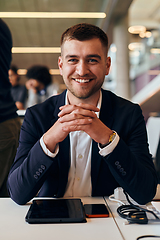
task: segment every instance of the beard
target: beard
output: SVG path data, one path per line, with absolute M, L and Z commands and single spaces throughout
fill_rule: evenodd
M 69 92 L 70 91 L 76 98 L 81 99 L 85 99 L 89 98 L 99 91 L 101 88 L 103 84 L 103 81 L 99 82 L 98 81 L 95 85 L 90 87 L 86 86 L 78 86 L 77 89 L 74 85 L 70 84 L 66 84 L 66 86 Z M 94 81 L 93 79 L 92 81 Z

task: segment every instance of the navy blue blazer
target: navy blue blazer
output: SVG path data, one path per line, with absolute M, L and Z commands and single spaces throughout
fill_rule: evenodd
M 100 155 L 97 143 L 93 140 L 92 145 L 91 170 L 92 192 L 92 196 L 108 196 L 113 193 L 114 189 L 119 186 L 126 190 L 131 197 L 139 203 L 143 204 L 149 202 L 154 196 L 156 192 L 157 182 L 156 172 L 150 155 L 148 149 L 146 129 L 144 119 L 139 105 L 130 102 L 117 96 L 110 91 L 102 90 L 102 103 L 99 117 L 103 123 L 111 129 L 116 131 L 120 137 L 120 141 L 112 153 L 104 157 Z M 23 124 L 21 130 L 18 149 L 14 163 L 10 171 L 8 179 L 8 188 L 12 199 L 19 204 L 24 204 L 37 195 L 49 197 L 63 197 L 68 179 L 68 173 L 70 165 L 69 153 L 70 149 L 69 135 L 64 141 L 59 143 L 59 152 L 55 158 L 51 158 L 44 153 L 40 145 L 40 137 L 58 120 L 59 107 L 65 104 L 65 96 L 66 90 L 61 94 L 50 98 L 43 103 L 39 104 L 27 109 Z

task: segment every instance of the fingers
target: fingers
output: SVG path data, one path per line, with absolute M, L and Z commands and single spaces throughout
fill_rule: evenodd
M 74 110 L 74 111 L 68 114 L 66 114 L 59 118 L 58 121 L 61 123 L 67 122 L 71 122 L 76 121 L 77 125 L 78 123 L 81 124 L 80 121 L 81 120 L 86 119 L 88 122 L 88 120 L 96 117 L 96 114 L 95 113 L 90 111 L 86 112 L 86 110 L 78 111 L 80 110 Z
M 65 105 L 60 107 L 60 110 L 64 109 L 70 107 L 68 108 L 74 109 L 72 108 L 78 107 L 92 111 L 99 112 L 99 108 L 96 107 L 96 106 L 89 104 L 81 103 L 77 105 Z
M 70 122 L 70 124 L 77 124 L 75 125 L 81 124 L 79 125 L 85 124 L 89 124 L 93 118 L 97 117 L 95 111 L 99 111 L 99 109 L 92 105 L 87 104 L 83 104 L 83 109 L 81 106 L 71 105 L 67 105 L 60 108 L 61 110 L 59 114 L 57 115 L 60 117 L 58 121 L 61 123 L 68 122 Z
M 84 125 L 77 124 L 79 125 L 75 124 L 77 125 L 67 126 L 62 127 L 62 130 L 65 132 L 82 131 L 86 131 L 85 130 L 88 125 L 86 125 L 82 124 Z
M 72 113 L 73 114 L 79 114 L 85 116 L 92 117 L 96 117 L 95 112 L 99 112 L 99 108 L 96 107 L 92 105 L 88 104 L 83 104 L 81 103 L 77 105 L 65 105 L 60 107 L 60 111 L 61 110 L 58 115 L 60 117 L 64 116 L 64 115 Z
M 81 104 L 83 103 L 76 105 L 65 105 L 60 107 L 60 111 L 61 110 L 58 115 L 59 117 L 58 122 L 62 124 L 62 130 L 65 132 L 79 131 L 80 130 L 85 131 L 89 126 L 92 122 L 94 118 L 97 118 L 96 112 L 100 111 L 99 110 L 98 108 L 92 105 L 88 104 Z
M 78 130 L 84 131 L 86 127 L 87 126 L 91 124 L 92 123 L 92 119 L 90 118 L 81 118 L 79 119 L 75 119 L 75 120 L 62 123 L 62 130 L 65 131 L 71 132 L 74 131 L 80 131 Z

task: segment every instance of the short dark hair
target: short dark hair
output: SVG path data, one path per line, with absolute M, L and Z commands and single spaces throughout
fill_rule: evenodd
M 37 65 L 33 66 L 27 70 L 26 78 L 27 77 L 29 79 L 35 79 L 40 82 L 44 84 L 45 86 L 49 85 L 52 81 L 51 74 L 50 76 L 49 69 L 45 66 L 44 66 Z
M 11 70 L 16 74 L 18 75 L 17 70 L 18 72 L 18 69 L 16 65 L 11 65 L 10 70 Z
M 108 38 L 106 34 L 103 30 L 96 26 L 91 24 L 85 23 L 81 23 L 76 25 L 75 25 L 69 28 L 62 34 L 61 39 L 61 45 L 63 45 L 63 44 L 66 40 L 70 40 L 75 39 L 81 41 L 89 40 L 95 38 L 101 39 L 100 40 L 101 42 L 104 47 L 108 50 Z
M 18 73 L 18 69 L 16 65 L 11 65 L 10 70 L 12 70 L 17 76 L 17 81 L 21 80 L 20 79 L 20 77 Z

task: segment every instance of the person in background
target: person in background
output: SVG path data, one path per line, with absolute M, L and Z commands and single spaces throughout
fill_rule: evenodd
M 29 107 L 38 103 L 42 103 L 43 102 L 51 96 L 57 94 L 57 90 L 55 85 L 53 84 L 52 83 L 52 78 L 49 72 L 49 70 L 46 66 L 36 65 L 28 69 L 27 72 L 26 76 L 28 79 L 26 83 L 26 87 L 28 90 L 28 97 L 27 101 L 26 106 Z
M 18 70 L 16 66 L 14 65 L 12 65 L 9 70 L 9 78 L 10 82 L 12 85 L 11 92 L 13 99 L 14 100 L 16 105 L 19 110 L 21 110 L 25 109 L 25 104 L 27 96 L 27 90 L 25 86 L 26 85 L 21 85 L 19 84 L 20 78 L 20 77 L 17 72 Z
M 19 134 L 21 125 L 20 120 L 16 112 L 17 108 L 13 99 L 11 95 L 11 85 L 9 81 L 8 74 L 8 70 L 10 69 L 11 57 L 12 39 L 10 31 L 8 27 L 1 18 L 0 20 L 0 197 L 5 197 L 9 196 L 8 193 L 6 184 L 9 171 L 14 159 L 18 145 Z
M 146 127 L 140 106 L 118 96 L 111 92 L 101 88 L 104 81 L 105 75 L 108 75 L 111 63 L 111 59 L 108 55 L 108 37 L 101 29 L 93 25 L 82 23 L 71 27 L 62 34 L 61 41 L 61 55 L 58 61 L 60 72 L 68 89 L 61 94 L 52 97 L 42 103 L 27 109 L 21 130 L 19 147 L 17 151 L 16 157 L 8 178 L 8 186 L 11 198 L 19 204 L 24 204 L 35 196 L 46 197 L 68 197 L 101 196 L 109 196 L 114 193 L 114 189 L 121 186 L 134 200 L 140 204 L 145 204 L 153 199 L 156 192 L 158 180 L 152 159 L 148 149 Z
M 158 182 L 160 185 L 160 138 L 159 140 L 156 152 L 155 161 L 155 166 L 158 178 Z

